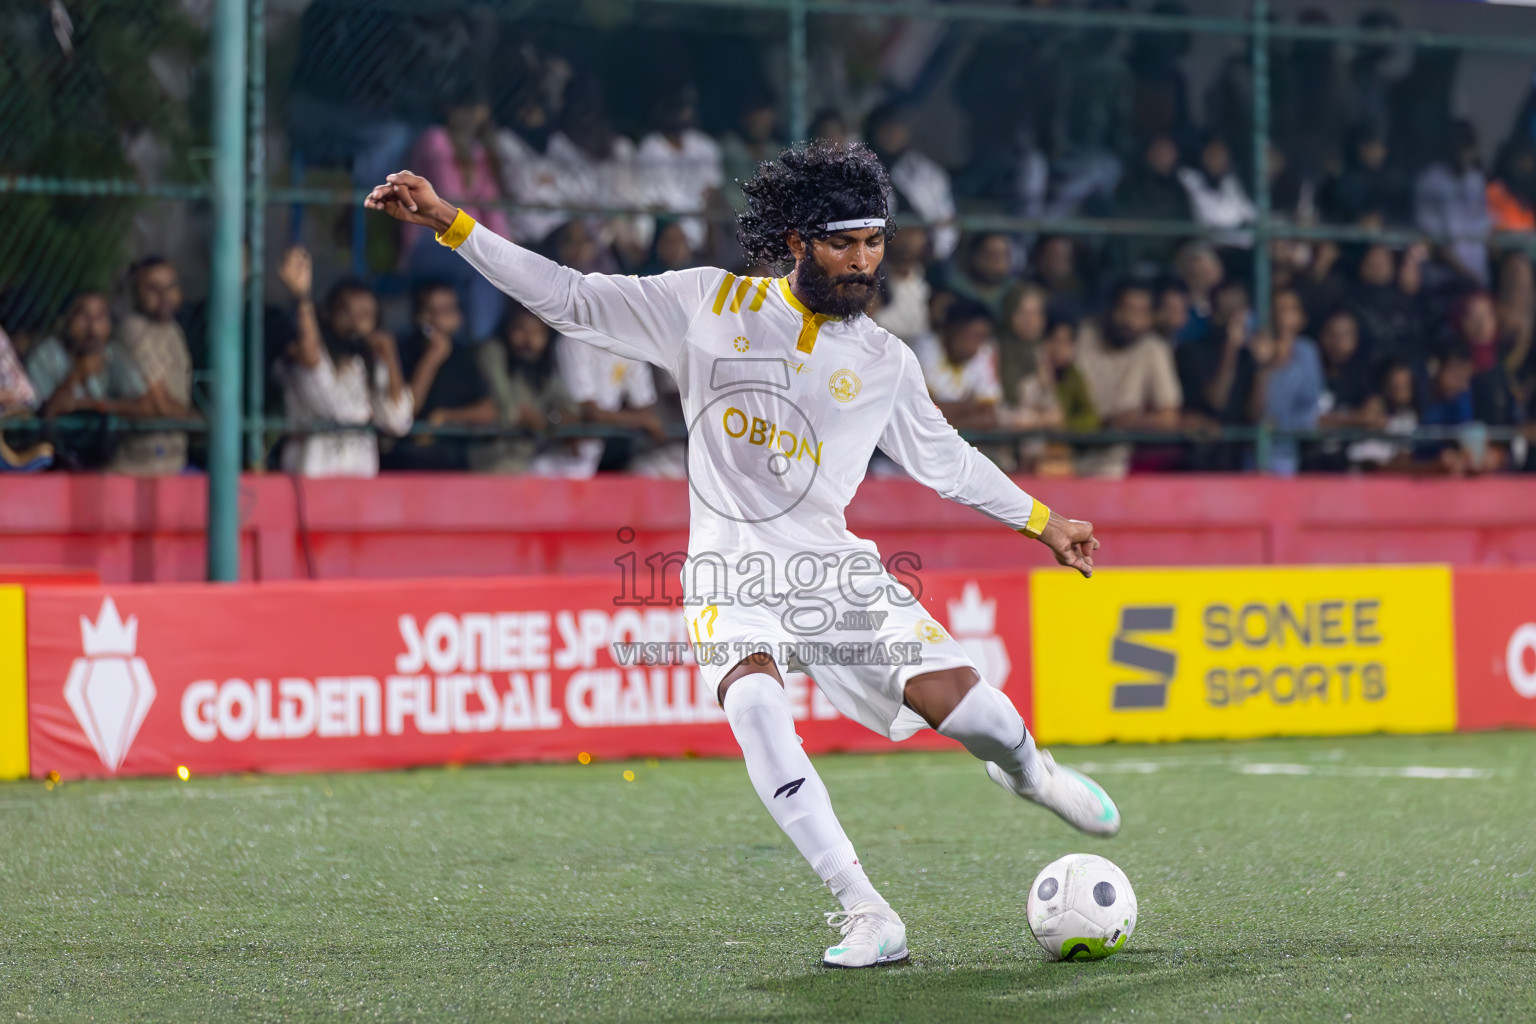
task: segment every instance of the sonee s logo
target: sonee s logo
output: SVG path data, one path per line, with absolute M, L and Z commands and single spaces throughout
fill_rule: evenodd
M 1121 609 L 1119 630 L 1113 639 L 1110 655 L 1111 664 L 1150 673 L 1158 677 L 1155 681 L 1121 682 L 1115 684 L 1112 693 L 1112 710 L 1160 710 L 1166 708 L 1168 686 L 1176 670 L 1177 656 L 1174 651 L 1148 646 L 1127 636 L 1136 633 L 1172 633 L 1174 626 L 1175 606 L 1162 605 L 1158 606 L 1126 606 Z
M 799 778 L 778 788 L 773 795 L 776 798 L 781 795 L 788 797 L 796 794 L 804 784 L 806 778 Z

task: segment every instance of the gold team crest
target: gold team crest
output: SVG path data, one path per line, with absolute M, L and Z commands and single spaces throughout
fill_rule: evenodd
M 750 346 L 750 342 L 748 338 L 744 336 L 736 336 L 733 341 L 733 346 L 737 352 L 747 352 Z
M 922 640 L 931 644 L 938 644 L 948 639 L 948 635 L 938 622 L 930 618 L 926 618 L 917 622 L 914 626 L 914 632 Z
M 841 369 L 834 372 L 829 379 L 829 388 L 833 397 L 840 402 L 849 402 L 856 398 L 861 388 L 860 378 L 852 371 L 847 369 Z

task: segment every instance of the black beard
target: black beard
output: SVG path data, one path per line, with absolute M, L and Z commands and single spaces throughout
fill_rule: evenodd
M 798 262 L 796 281 L 798 298 L 814 313 L 841 318 L 852 318 L 863 314 L 865 308 L 874 297 L 882 279 L 880 274 L 850 274 L 831 277 L 811 256 Z

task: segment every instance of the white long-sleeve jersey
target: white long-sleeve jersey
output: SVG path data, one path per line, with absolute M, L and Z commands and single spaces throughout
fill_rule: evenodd
M 508 241 L 462 214 L 439 240 L 457 250 L 476 270 L 563 335 L 667 369 L 678 385 L 689 428 L 688 472 L 691 491 L 690 558 L 718 553 L 733 570 L 740 558 L 755 551 L 786 560 L 801 552 L 819 556 L 866 551 L 878 558 L 874 543 L 853 536 L 844 515 L 877 446 L 919 482 L 1030 536 L 1038 536 L 1049 513 L 951 428 L 930 397 L 917 359 L 906 345 L 866 317 L 841 320 L 810 312 L 794 296 L 785 279 L 742 278 L 719 269 L 693 269 L 640 278 L 578 273 Z

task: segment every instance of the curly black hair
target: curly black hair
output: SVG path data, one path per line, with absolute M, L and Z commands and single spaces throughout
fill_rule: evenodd
M 771 266 L 785 266 L 793 261 L 785 236 L 795 230 L 808 239 L 827 235 L 816 226 L 834 221 L 880 217 L 888 218 L 885 233 L 888 241 L 896 229 L 889 221 L 892 204 L 892 192 L 887 171 L 877 156 L 863 144 L 819 140 L 783 151 L 777 158 L 763 163 L 751 179 L 740 184 L 747 201 L 747 210 L 739 216 L 738 239 L 750 261 Z

